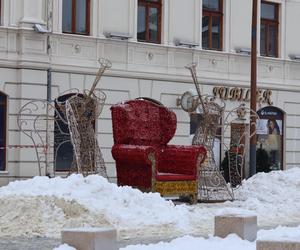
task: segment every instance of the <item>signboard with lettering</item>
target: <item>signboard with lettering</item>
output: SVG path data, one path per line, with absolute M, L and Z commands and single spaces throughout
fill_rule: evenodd
M 213 93 L 214 97 L 219 98 L 223 100 L 238 101 L 246 102 L 250 102 L 250 89 L 235 87 L 214 87 L 213 89 Z M 274 104 L 273 103 L 271 99 L 272 94 L 272 90 L 266 90 L 258 89 L 257 92 L 257 102 L 260 103 L 266 103 L 270 105 Z

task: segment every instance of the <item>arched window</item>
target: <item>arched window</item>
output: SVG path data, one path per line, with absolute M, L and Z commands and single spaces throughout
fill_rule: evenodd
M 138 18 L 137 37 L 138 41 L 148 42 L 155 43 L 161 43 L 161 17 L 162 7 L 161 0 L 138 0 Z
M 6 169 L 6 133 L 7 115 L 7 96 L 4 94 L 0 92 L 0 171 L 5 171 Z
M 71 142 L 70 134 L 68 126 L 65 121 L 66 121 L 65 113 L 60 109 L 60 106 L 63 106 L 67 100 L 76 94 L 72 93 L 68 94 L 58 97 L 55 101 L 55 107 L 58 112 L 55 116 L 54 133 L 54 143 L 55 171 L 69 171 L 72 165 L 74 155 L 73 154 L 73 146 Z
M 75 95 L 82 98 L 84 96 L 81 94 L 69 93 L 71 94 L 66 94 L 59 97 L 55 100 L 55 107 L 58 112 L 55 116 L 54 133 L 54 143 L 55 171 L 69 171 L 72 165 L 74 160 L 75 160 L 74 155 L 73 144 L 72 146 L 69 128 L 66 122 L 65 112 L 60 109 L 61 106 L 64 106 L 67 100 Z M 92 121 L 92 124 L 95 130 L 95 121 Z

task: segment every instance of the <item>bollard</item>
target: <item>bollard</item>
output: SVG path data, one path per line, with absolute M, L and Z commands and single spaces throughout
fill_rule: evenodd
M 79 250 L 118 250 L 117 241 L 117 234 L 115 229 L 111 228 L 74 228 L 70 229 L 65 229 L 61 232 L 62 238 L 62 243 L 65 243 Z
M 226 214 L 228 215 L 223 215 L 215 216 L 215 233 L 214 235 L 219 237 L 224 238 L 228 235 L 233 233 L 238 235 L 240 237 L 245 240 L 251 241 L 255 241 L 257 236 L 257 216 L 253 215 L 231 214 Z

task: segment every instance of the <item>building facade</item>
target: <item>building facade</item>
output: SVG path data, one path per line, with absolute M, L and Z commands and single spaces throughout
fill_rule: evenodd
M 103 111 L 95 126 L 108 171 L 109 176 L 113 181 L 116 176 L 114 162 L 110 152 L 113 142 L 110 106 L 120 101 L 141 97 L 148 97 L 158 100 L 176 112 L 178 122 L 176 135 L 170 143 L 179 144 L 190 144 L 190 115 L 179 107 L 177 101 L 184 92 L 195 88 L 189 71 L 183 67 L 192 62 L 197 62 L 197 73 L 203 93 L 224 99 L 227 113 L 244 102 L 249 105 L 247 94 L 250 84 L 250 60 L 252 1 L 247 0 L 83 0 L 1 0 L 0 59 L 0 184 L 4 185 L 11 180 L 39 175 L 34 148 L 17 148 L 18 145 L 31 145 L 32 143 L 20 130 L 17 125 L 17 119 L 20 108 L 31 100 L 52 101 L 63 96 L 70 89 L 77 89 L 81 92 L 91 86 L 98 67 L 98 58 L 103 57 L 110 59 L 113 66 L 102 78 L 99 87 L 106 93 L 107 97 Z M 300 33 L 297 28 L 297 24 L 300 19 L 300 0 L 270 0 L 259 1 L 258 30 L 258 84 L 260 99 L 257 108 L 262 115 L 261 134 L 271 134 L 266 129 L 270 124 L 272 114 L 276 117 L 281 137 L 279 168 L 283 169 L 298 166 L 300 162 L 300 73 Z M 72 154 L 66 149 L 61 154 L 61 162 L 64 162 L 64 155 Z M 67 166 L 61 166 L 59 174 L 64 174 Z M 277 117 L 276 111 L 282 111 Z M 263 143 L 267 139 L 261 136 Z M 259 110 L 270 106 L 270 109 Z M 275 155 L 270 157 L 279 158 Z

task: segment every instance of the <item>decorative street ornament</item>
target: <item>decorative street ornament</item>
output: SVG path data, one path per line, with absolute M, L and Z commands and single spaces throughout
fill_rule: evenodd
M 203 164 L 201 165 L 199 175 L 199 182 L 198 191 L 199 197 L 201 201 L 216 201 L 233 200 L 234 198 L 232 190 L 227 184 L 218 167 L 215 160 L 213 149 L 214 143 L 216 136 L 218 130 L 220 126 L 220 120 L 225 109 L 215 102 L 213 98 L 205 98 L 201 93 L 196 73 L 196 63 L 193 63 L 185 67 L 190 70 L 198 95 L 199 99 L 198 111 L 202 116 L 202 120 L 196 130 L 192 143 L 194 145 L 204 145 L 207 150 L 207 157 Z
M 111 67 L 111 62 L 106 59 L 99 59 L 100 66 L 93 84 L 89 91 L 85 91 L 83 95 L 74 95 L 66 101 L 65 110 L 72 142 L 74 149 L 75 158 L 73 161 L 73 165 L 70 171 L 70 173 L 74 172 L 83 174 L 85 176 L 91 174 L 99 174 L 107 179 L 107 174 L 104 161 L 98 142 L 93 123 L 97 120 L 101 113 L 105 102 L 106 97 L 105 93 L 98 89 L 96 87 L 104 72 Z
M 94 123 L 98 118 L 102 111 L 106 97 L 105 93 L 96 87 L 105 70 L 111 68 L 111 62 L 105 58 L 99 60 L 101 66 L 98 71 L 95 79 L 90 90 L 86 90 L 83 94 L 77 90 L 75 94 L 67 100 L 63 102 L 56 101 L 55 106 L 47 101 L 30 101 L 22 106 L 17 117 L 17 123 L 20 130 L 23 134 L 30 138 L 32 145 L 19 146 L 14 148 L 34 148 L 37 160 L 38 174 L 54 177 L 56 169 L 56 161 L 59 150 L 63 144 L 71 142 L 73 146 L 74 153 L 74 157 L 70 173 L 80 173 L 85 176 L 91 174 L 99 174 L 107 178 L 106 169 L 95 131 Z M 69 128 L 70 135 L 60 127 L 60 123 L 67 124 Z M 61 137 L 56 142 L 53 138 L 58 136 Z M 66 92 L 74 93 L 74 88 Z M 55 127 L 59 130 L 55 137 Z

